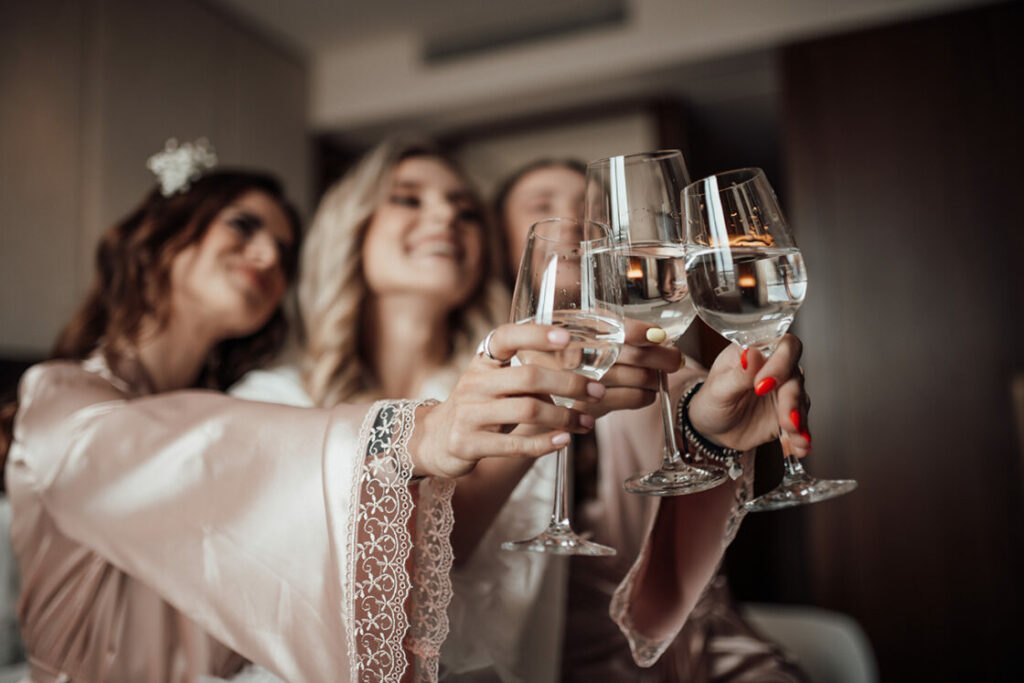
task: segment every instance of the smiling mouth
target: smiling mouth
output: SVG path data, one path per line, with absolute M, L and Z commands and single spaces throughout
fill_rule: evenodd
M 451 243 L 447 242 L 433 242 L 419 246 L 414 252 L 418 255 L 432 257 L 441 257 L 455 259 L 461 258 L 461 250 Z
M 267 296 L 270 285 L 267 278 L 257 271 L 243 266 L 239 266 L 236 271 L 241 275 L 242 280 L 247 284 L 249 289 L 254 293 L 263 296 Z

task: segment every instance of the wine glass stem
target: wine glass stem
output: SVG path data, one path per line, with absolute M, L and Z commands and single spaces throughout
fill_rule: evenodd
M 678 446 L 673 421 L 672 409 L 670 399 L 666 372 L 658 370 L 659 390 L 659 401 L 662 412 L 662 420 L 665 442 L 664 457 L 663 461 L 665 465 L 675 465 L 681 462 L 682 458 Z
M 558 449 L 556 457 L 556 474 L 555 495 L 550 524 L 552 528 L 563 528 L 567 530 L 571 529 L 569 506 L 567 499 L 568 447 Z
M 777 437 L 783 452 L 784 458 L 784 481 L 789 482 L 794 480 L 806 478 L 806 474 L 799 459 L 792 452 L 792 447 L 788 437 L 784 430 L 780 426 L 777 433 Z M 773 389 L 770 393 L 771 406 L 773 415 L 778 415 L 777 396 L 777 389 Z

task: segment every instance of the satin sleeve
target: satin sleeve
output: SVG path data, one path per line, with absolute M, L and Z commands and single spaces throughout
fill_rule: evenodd
M 622 526 L 613 529 L 613 535 L 619 538 L 619 548 L 635 557 L 626 575 L 613 594 L 608 613 L 627 639 L 635 662 L 642 667 L 652 666 L 675 639 L 716 574 L 726 549 L 734 536 L 743 517 L 742 503 L 749 497 L 752 480 L 751 452 L 740 456 L 744 474 L 737 479 L 700 493 L 673 497 L 643 497 L 625 493 L 621 487 L 622 471 L 617 476 L 618 485 L 604 491 Z M 662 430 L 657 405 L 641 411 L 613 414 L 598 427 L 601 447 L 616 452 L 619 463 L 627 463 L 637 471 L 653 470 L 661 453 Z M 670 376 L 670 391 L 675 401 L 706 374 L 691 361 L 686 368 Z
M 297 408 L 242 400 L 207 391 L 186 391 L 129 399 L 103 378 L 73 363 L 52 362 L 29 369 L 22 381 L 10 466 L 15 467 L 64 534 L 106 558 L 112 565 L 146 584 L 229 647 L 287 680 L 328 681 L 399 681 L 411 658 L 418 680 L 432 680 L 450 589 L 441 577 L 450 565 L 450 482 L 426 480 L 426 486 L 410 485 L 412 463 L 405 446 L 412 429 L 415 402 L 395 401 L 331 409 Z

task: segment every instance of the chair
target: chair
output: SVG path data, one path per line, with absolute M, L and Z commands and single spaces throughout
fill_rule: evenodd
M 757 630 L 778 644 L 801 665 L 813 683 L 877 683 L 879 679 L 876 662 L 872 648 L 865 634 L 857 622 L 847 615 L 815 607 L 756 603 L 747 603 L 742 606 L 744 615 Z

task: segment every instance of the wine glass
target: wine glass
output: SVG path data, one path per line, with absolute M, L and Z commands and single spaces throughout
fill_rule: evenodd
M 623 290 L 623 312 L 625 317 L 660 326 L 667 333 L 666 343 L 673 343 L 684 333 L 696 316 L 685 277 L 685 236 L 681 225 L 680 194 L 688 179 L 682 156 L 678 149 L 613 157 L 588 163 L 585 208 L 586 218 L 609 225 L 618 253 L 618 263 Z M 658 371 L 659 395 L 664 433 L 663 461 L 656 471 L 638 474 L 626 480 L 624 487 L 627 492 L 651 495 L 673 496 L 699 492 L 719 485 L 729 478 L 722 470 L 698 468 L 685 461 L 678 448 L 666 374 Z
M 687 277 L 697 312 L 707 324 L 728 339 L 744 347 L 755 346 L 767 357 L 773 352 L 790 326 L 805 296 L 807 280 L 803 260 L 780 209 L 774 192 L 762 169 L 746 168 L 714 175 L 685 187 L 683 198 L 688 234 Z M 793 453 L 784 431 L 778 433 L 785 458 L 783 480 L 777 488 L 745 504 L 749 511 L 763 511 L 822 501 L 850 492 L 858 485 L 855 480 L 819 480 L 809 476 Z M 773 416 L 777 414 L 776 390 L 769 392 Z
M 560 326 L 570 333 L 571 339 L 567 347 L 558 351 L 520 351 L 515 358 L 520 363 L 573 371 L 594 380 L 599 380 L 615 362 L 624 338 L 624 324 L 620 301 L 620 287 L 607 227 L 596 223 L 566 218 L 553 218 L 537 222 L 531 227 L 519 269 L 512 306 L 511 320 L 516 323 L 534 323 Z M 504 550 L 543 552 L 566 555 L 608 556 L 617 554 L 615 549 L 583 539 L 572 530 L 567 492 L 568 458 L 567 447 L 557 450 L 555 499 L 548 528 L 532 539 L 501 544 Z M 554 403 L 568 407 L 574 403 L 571 399 L 552 396 Z

